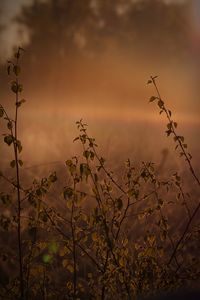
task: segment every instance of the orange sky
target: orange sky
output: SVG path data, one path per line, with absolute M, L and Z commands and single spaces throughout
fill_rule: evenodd
M 23 95 L 27 100 L 21 112 L 21 135 L 25 151 L 23 155 L 28 164 L 36 162 L 60 160 L 67 158 L 67 154 L 73 154 L 74 146 L 72 142 L 77 133 L 75 123 L 81 117 L 89 124 L 92 134 L 96 136 L 104 151 L 110 155 L 115 151 L 124 157 L 132 151 L 130 155 L 145 148 L 153 155 L 153 150 L 157 155 L 165 147 L 172 147 L 164 135 L 166 120 L 159 113 L 156 105 L 147 103 L 149 99 L 155 92 L 151 86 L 147 86 L 147 81 L 150 75 L 159 75 L 158 83 L 162 94 L 168 106 L 174 113 L 175 119 L 186 128 L 186 134 L 191 143 L 194 150 L 199 147 L 199 141 L 195 138 L 196 130 L 199 126 L 200 103 L 198 97 L 198 77 L 195 68 L 198 57 L 198 53 L 183 65 L 169 61 L 160 62 L 134 59 L 131 55 L 121 55 L 118 50 L 100 57 L 98 61 L 93 61 L 90 65 L 85 61 L 72 62 L 71 73 L 62 74 L 62 79 L 66 83 L 67 87 L 65 91 L 59 90 L 59 79 L 54 85 L 58 84 L 54 94 L 48 90 L 48 84 L 42 95 L 39 90 L 34 93 L 25 87 Z M 13 15 L 20 2 L 10 0 L 6 2 L 8 15 Z M 12 28 L 9 39 L 14 43 Z M 150 157 L 144 152 L 144 159 Z M 187 131 L 187 125 L 189 127 L 190 137 Z M 190 129 L 194 127 L 194 132 Z M 152 148 L 156 144 L 156 149 Z M 133 149 L 137 146 L 138 150 Z

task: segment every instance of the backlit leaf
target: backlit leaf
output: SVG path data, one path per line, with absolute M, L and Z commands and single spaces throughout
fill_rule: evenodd
M 23 165 L 23 161 L 22 160 L 18 160 L 19 165 L 22 167 Z
M 16 65 L 14 65 L 13 68 L 13 72 L 17 77 L 19 75 L 20 71 L 20 66 Z
M 150 97 L 149 102 L 152 102 L 158 98 L 154 96 L 151 96 L 151 99 Z
M 52 256 L 48 254 L 44 254 L 42 258 L 43 262 L 47 264 L 49 264 L 52 260 Z
M 4 116 L 4 110 L 1 106 L 0 109 L 0 118 Z
M 10 162 L 10 166 L 13 168 L 14 168 L 16 164 L 15 160 L 13 160 Z
M 13 141 L 13 137 L 10 135 L 8 135 L 4 137 L 4 142 L 8 145 L 10 146 L 11 145 Z
M 17 144 L 17 148 L 19 153 L 23 150 L 22 149 L 21 141 L 18 140 L 16 144 Z

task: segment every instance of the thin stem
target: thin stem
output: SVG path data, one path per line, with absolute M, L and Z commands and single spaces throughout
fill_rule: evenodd
M 22 248 L 21 227 L 21 204 L 20 183 L 20 176 L 18 158 L 18 144 L 17 146 L 18 138 L 18 109 L 19 93 L 18 88 L 17 88 L 15 100 L 15 109 L 14 130 L 14 139 L 13 143 L 14 149 L 14 153 L 16 168 L 16 176 L 17 196 L 17 202 L 18 208 L 17 215 L 18 219 L 17 228 L 18 241 L 19 261 L 19 267 L 20 285 L 21 299 L 24 299 L 24 288 L 23 267 L 23 261 Z M 21 50 L 18 50 L 17 57 L 17 64 L 16 64 L 18 67 L 19 59 L 19 51 Z M 19 82 L 17 74 L 16 76 L 16 83 L 17 87 L 19 86 Z
M 192 175 L 199 187 L 200 187 L 200 181 L 196 174 L 194 169 L 191 163 L 190 157 L 186 152 L 181 140 L 177 134 L 175 130 L 174 124 L 171 118 L 171 114 L 169 112 L 166 108 L 163 101 L 162 111 L 163 110 L 164 111 L 170 124 L 172 124 L 171 128 L 171 132 L 172 132 L 174 136 L 176 141 L 178 141 L 178 144 L 189 167 L 189 169 Z M 199 202 L 196 207 L 191 214 L 183 232 L 178 241 L 174 249 L 168 262 L 168 265 L 170 265 L 172 261 L 176 256 L 176 254 L 181 243 L 184 239 L 188 231 L 193 220 L 197 214 L 200 208 L 200 202 Z M 159 100 L 162 100 L 161 97 L 158 87 L 156 83 L 156 78 L 151 76 L 151 80 L 156 90 L 158 97 Z
M 200 208 L 200 201 L 196 208 L 193 212 L 187 224 L 186 225 L 185 229 L 178 241 L 170 258 L 168 262 L 168 266 L 170 264 L 175 256 L 179 246 L 183 240 L 188 231 L 193 220 L 197 213 Z
M 166 108 L 163 102 L 163 106 L 162 108 L 164 111 L 170 124 L 172 124 L 171 130 L 173 134 L 176 139 L 177 142 L 178 140 L 178 145 L 179 145 L 184 156 L 186 160 L 192 175 L 199 186 L 200 186 L 200 181 L 196 174 L 192 165 L 191 162 L 189 155 L 187 154 L 183 145 L 179 137 L 176 132 L 169 112 Z M 154 86 L 156 90 L 158 97 L 159 100 L 162 100 L 161 95 L 158 88 L 155 78 L 151 76 L 151 79 Z
M 73 299 L 76 299 L 77 287 L 77 276 L 76 259 L 76 244 L 75 233 L 74 216 L 75 202 L 74 204 L 75 199 L 75 195 L 74 194 L 74 198 L 72 202 L 71 217 L 70 223 L 71 227 L 72 239 L 72 245 L 73 251 L 72 249 L 73 261 Z M 74 184 L 73 189 L 75 192 L 76 186 L 75 181 L 74 179 Z
M 76 244 L 85 255 L 88 256 L 88 257 L 94 264 L 100 272 L 104 272 L 103 271 L 101 267 L 97 261 L 93 258 L 87 250 L 85 250 L 85 248 L 76 240 L 75 242 Z M 54 226 L 56 230 L 61 236 L 65 238 L 69 241 L 71 240 L 71 238 L 59 228 L 53 219 L 44 207 L 44 211 L 46 215 L 50 221 L 53 226 Z M 67 244 L 66 246 L 71 253 L 74 250 L 72 249 L 71 249 Z
M 43 300 L 46 300 L 47 299 L 46 290 L 46 268 L 44 265 L 43 272 L 43 287 L 42 288 Z

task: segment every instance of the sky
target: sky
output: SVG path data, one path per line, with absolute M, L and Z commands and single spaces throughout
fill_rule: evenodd
M 76 134 L 74 123 L 81 117 L 88 121 L 93 129 L 92 131 L 100 140 L 104 139 L 104 151 L 111 153 L 117 150 L 123 151 L 119 142 L 122 135 L 125 139 L 123 145 L 127 154 L 134 144 L 140 145 L 140 137 L 144 137 L 141 143 L 141 147 L 150 150 L 154 145 L 158 149 L 157 154 L 161 147 L 166 147 L 166 141 L 162 138 L 162 145 L 159 145 L 159 140 L 153 141 L 149 139 L 151 132 L 149 124 L 155 123 L 156 129 L 156 136 L 161 129 L 164 133 L 164 124 L 161 126 L 156 125 L 161 119 L 155 107 L 148 105 L 148 99 L 153 91 L 146 84 L 148 77 L 153 74 L 159 74 L 162 92 L 168 100 L 169 107 L 176 108 L 176 117 L 180 120 L 191 123 L 196 125 L 199 121 L 199 112 L 196 108 L 191 99 L 191 92 L 195 91 L 190 85 L 192 81 L 191 71 L 191 67 L 176 65 L 170 65 L 167 61 L 160 65 L 147 65 L 146 61 L 142 62 L 135 61 L 128 57 L 118 58 L 113 55 L 112 59 L 108 56 L 88 66 L 83 63 L 72 65 L 71 78 L 66 77 L 69 81 L 69 85 L 71 89 L 68 94 L 61 95 L 62 99 L 60 99 L 55 112 L 55 106 L 51 105 L 54 100 L 52 94 L 46 91 L 46 97 L 42 99 L 45 106 L 39 100 L 41 95 L 36 95 L 28 94 L 29 103 L 25 108 L 26 115 L 24 120 L 30 125 L 23 130 L 22 139 L 27 148 L 26 154 L 31 151 L 27 150 L 33 148 L 33 144 L 38 141 L 39 147 L 34 152 L 36 161 L 52 160 L 51 161 L 59 159 L 60 155 L 64 148 L 68 148 L 68 141 L 72 141 Z M 12 52 L 12 48 L 14 44 L 18 44 L 17 38 L 17 30 L 15 25 L 10 22 L 20 10 L 21 5 L 30 4 L 33 0 L 0 0 L 2 4 L 7 30 L 4 36 L 5 45 L 2 55 L 2 60 L 6 59 L 7 55 Z M 136 127 L 132 128 L 132 121 L 133 119 L 140 124 L 142 119 L 143 124 L 137 133 Z M 52 141 L 53 139 L 56 147 L 49 147 L 47 131 Z M 61 133 L 66 137 L 67 142 L 62 144 L 59 137 Z M 194 131 L 190 140 L 194 146 L 196 131 Z M 195 37 L 198 53 L 198 29 Z M 56 115 L 56 128 L 51 121 Z M 199 8 L 200 1 L 196 1 L 197 8 Z M 22 36 L 25 41 L 27 36 Z M 174 78 L 176 78 L 176 84 L 174 84 Z M 36 106 L 34 100 L 38 101 Z M 196 57 L 193 63 L 196 64 Z M 88 70 L 86 72 L 78 70 Z M 101 77 L 101 83 L 98 82 Z M 109 151 L 105 148 L 108 146 Z M 178 2 L 174 0 L 170 2 Z M 197 58 L 199 54 L 195 54 Z M 119 124 L 123 124 L 122 128 Z
M 2 23 L 6 25 L 5 31 L 3 34 L 3 42 L 4 46 L 2 47 L 1 60 L 2 62 L 6 57 L 6 56 L 12 52 L 13 45 L 17 45 L 16 44 L 18 37 L 18 29 L 13 19 L 20 11 L 22 5 L 28 5 L 33 1 L 31 0 L 0 0 L 1 6 L 0 4 L 0 8 L 2 11 Z
M 7 53 L 11 53 L 12 49 L 12 48 L 15 44 L 18 38 L 18 29 L 15 23 L 13 22 L 12 21 L 15 15 L 17 15 L 20 11 L 22 5 L 29 5 L 34 1 L 32 0 L 0 0 L 0 7 L 3 13 L 3 20 L 2 20 L 6 25 L 6 29 L 3 40 L 4 40 L 4 45 L 2 54 L 4 59 L 7 54 Z M 178 2 L 183 2 L 186 0 L 163 0 L 167 3 Z M 23 35 L 22 39 L 26 41 L 27 37 Z M 138 0 L 134 0 L 132 1 L 136 1 Z

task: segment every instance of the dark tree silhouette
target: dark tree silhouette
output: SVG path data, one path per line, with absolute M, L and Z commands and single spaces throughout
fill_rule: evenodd
M 53 0 L 45 1 L 35 0 L 32 5 L 23 7 L 20 14 L 17 18 L 17 22 L 25 28 L 29 34 L 30 41 L 26 49 L 29 53 L 25 59 L 25 64 L 29 66 L 28 72 L 32 74 L 32 82 L 36 82 L 37 88 L 44 88 L 51 85 L 50 82 L 59 82 L 69 68 L 69 64 L 77 59 L 94 59 L 103 53 L 110 51 L 128 51 L 133 55 L 141 55 L 147 59 L 176 57 L 180 59 L 187 50 L 188 41 L 187 36 L 188 32 L 187 17 L 188 5 L 191 5 L 187 1 L 183 4 L 166 4 L 165 2 L 157 0 L 142 1 L 104 0 L 75 0 Z M 38 83 L 38 68 L 43 79 Z
M 188 51 L 189 35 L 189 25 L 188 9 L 191 4 L 187 1 L 181 4 L 179 3 L 172 3 L 168 4 L 159 0 L 148 0 L 150 1 L 140 0 L 125 6 L 121 5 L 121 11 L 120 15 L 121 21 L 119 26 L 121 27 L 120 35 L 120 43 L 124 45 L 136 53 L 140 53 L 148 57 L 157 56 L 161 58 L 165 57 L 174 56 L 180 57 Z
M 0 8 L 0 55 L 2 54 L 4 42 L 3 44 L 3 34 L 5 27 L 5 26 L 2 20 L 3 20 L 3 12 L 2 8 L 4 4 L 4 1 L 2 0 L 1 6 L 2 5 Z M 2 59 L 0 56 L 0 63 L 2 63 Z
M 42 2 L 35 0 L 31 6 L 24 6 L 19 17 L 16 20 L 28 30 L 30 37 L 30 42 L 29 47 L 33 55 L 32 59 L 43 61 L 62 58 L 71 55 L 95 52 L 98 49 L 104 49 L 113 40 L 118 46 L 126 48 L 128 45 L 132 48 L 146 53 L 150 51 L 161 52 L 164 54 L 175 54 L 177 50 L 185 49 L 187 44 L 188 21 L 187 16 L 189 1 L 181 5 L 176 3 L 168 4 L 159 0 L 149 1 L 142 0 L 137 2 L 117 0 L 100 0 L 93 1 L 89 0 L 83 1 L 79 0 L 75 1 L 69 0 L 50 0 L 46 2 Z

